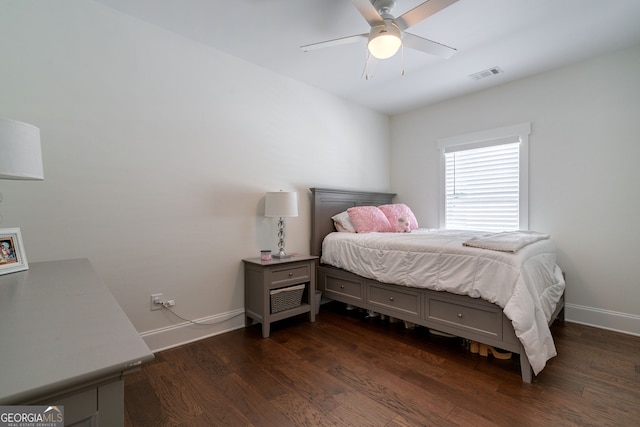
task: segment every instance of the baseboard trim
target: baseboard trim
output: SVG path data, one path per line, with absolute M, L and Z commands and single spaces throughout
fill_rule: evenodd
M 565 304 L 565 319 L 568 321 L 585 325 L 632 335 L 636 336 L 640 336 L 640 316 L 606 310 L 590 307 L 572 304 Z
M 244 316 L 245 312 L 244 308 L 193 320 L 198 324 L 185 321 L 174 325 L 144 332 L 140 334 L 141 337 L 153 353 L 158 352 L 186 344 L 241 328 L 245 327 L 245 320 Z
M 245 327 L 244 309 L 238 309 L 232 311 L 194 320 L 198 323 L 206 323 L 206 325 L 195 325 L 189 322 L 184 322 L 174 325 L 144 332 L 139 334 L 153 353 L 158 352 Z M 565 320 L 571 322 L 636 336 L 640 336 L 640 316 L 567 303 L 565 307 Z

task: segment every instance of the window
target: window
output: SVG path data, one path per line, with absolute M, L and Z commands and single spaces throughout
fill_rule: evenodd
M 518 125 L 448 138 L 438 141 L 441 159 L 440 184 L 440 227 L 450 229 L 497 231 L 528 229 L 528 136 L 530 132 L 530 122 Z

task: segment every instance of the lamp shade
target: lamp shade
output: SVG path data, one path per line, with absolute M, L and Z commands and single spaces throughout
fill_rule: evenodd
M 386 59 L 391 57 L 396 54 L 402 44 L 401 37 L 401 33 L 398 27 L 392 23 L 386 22 L 382 25 L 374 26 L 371 30 L 368 40 L 368 47 L 370 54 L 379 59 Z
M 0 118 L 0 179 L 44 180 L 40 135 L 40 129 L 34 126 L 10 119 Z
M 281 191 L 279 192 L 267 192 L 265 199 L 265 217 L 297 217 L 298 213 L 297 192 L 285 192 Z

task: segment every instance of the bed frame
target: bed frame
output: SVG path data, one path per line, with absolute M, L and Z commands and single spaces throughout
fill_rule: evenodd
M 420 288 L 412 288 L 378 282 L 332 266 L 320 264 L 318 268 L 318 288 L 328 298 L 405 321 L 519 354 L 522 380 L 527 383 L 532 383 L 534 375 L 521 343 L 516 336 L 511 322 L 503 313 L 499 306 L 477 298 Z M 321 256 L 322 242 L 325 236 L 335 230 L 331 217 L 354 206 L 391 204 L 395 194 L 386 193 L 351 191 L 331 189 L 311 188 L 312 195 L 311 232 L 311 255 Z M 564 295 L 557 306 L 550 323 L 557 319 L 564 320 Z

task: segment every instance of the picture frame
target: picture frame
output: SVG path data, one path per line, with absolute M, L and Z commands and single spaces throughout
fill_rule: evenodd
M 2 228 L 0 231 L 0 275 L 27 270 L 28 268 L 28 264 L 24 247 L 22 240 L 20 228 Z

